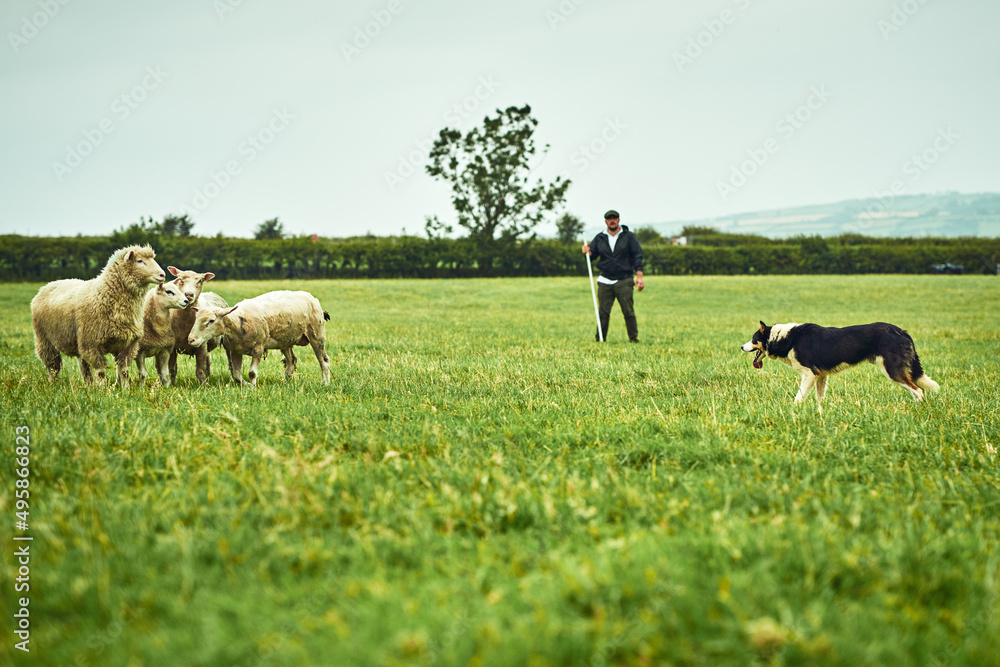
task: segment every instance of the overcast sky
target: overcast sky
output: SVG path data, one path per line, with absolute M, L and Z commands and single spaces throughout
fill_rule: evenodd
M 467 131 L 496 109 L 529 103 L 538 122 L 536 143 L 552 147 L 533 172 L 546 179 L 562 172 L 573 180 L 565 208 L 593 227 L 612 206 L 629 226 L 874 196 L 877 192 L 996 191 L 1000 182 L 1000 39 L 1000 4 L 994 0 L 840 0 L 834 3 L 785 0 L 572 0 L 484 2 L 382 0 L 342 3 L 299 0 L 177 0 L 166 2 L 91 0 L 2 0 L 0 67 L 3 160 L 0 164 L 0 232 L 44 235 L 105 234 L 142 216 L 190 212 L 198 234 L 250 235 L 257 223 L 277 215 L 293 233 L 326 235 L 421 233 L 428 214 L 453 222 L 448 187 L 423 173 L 429 144 L 445 125 Z

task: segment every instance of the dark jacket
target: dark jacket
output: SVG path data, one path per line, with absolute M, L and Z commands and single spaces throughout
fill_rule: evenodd
M 626 225 L 621 225 L 613 253 L 606 232 L 601 232 L 589 243 L 591 259 L 600 257 L 597 267 L 601 275 L 611 280 L 619 280 L 631 278 L 635 272 L 643 271 L 643 256 L 639 241 Z

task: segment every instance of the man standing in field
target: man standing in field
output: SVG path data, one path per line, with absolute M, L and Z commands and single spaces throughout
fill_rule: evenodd
M 638 342 L 638 330 L 633 304 L 633 287 L 642 292 L 644 285 L 643 276 L 642 251 L 639 241 L 627 226 L 621 225 L 618 212 L 610 209 L 605 215 L 607 230 L 597 234 L 591 242 L 582 245 L 583 254 L 591 253 L 591 258 L 600 257 L 597 265 L 600 275 L 597 280 L 598 286 L 599 317 L 602 336 L 595 335 L 595 340 L 606 340 L 612 306 L 617 299 L 624 317 L 630 342 Z

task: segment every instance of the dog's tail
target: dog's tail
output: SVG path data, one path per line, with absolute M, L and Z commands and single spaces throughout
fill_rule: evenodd
M 927 375 L 922 375 L 922 376 L 914 380 L 917 386 L 927 391 L 936 392 L 940 391 L 940 385 Z
M 913 358 L 910 369 L 910 375 L 916 385 L 925 391 L 936 392 L 940 390 L 939 384 L 925 374 L 920 363 L 919 358 L 914 350 Z

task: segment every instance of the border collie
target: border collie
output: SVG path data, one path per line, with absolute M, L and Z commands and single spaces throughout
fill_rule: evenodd
M 752 365 L 758 369 L 763 368 L 763 355 L 782 361 L 801 374 L 802 378 L 794 403 L 800 403 L 815 386 L 818 407 L 820 411 L 828 376 L 865 361 L 879 364 L 889 379 L 908 390 L 916 401 L 922 401 L 926 391 L 939 391 L 939 385 L 924 373 L 915 349 L 914 342 L 907 332 L 894 325 L 882 322 L 841 328 L 825 327 L 810 323 L 791 323 L 768 326 L 761 320 L 759 329 L 748 342 L 740 348 L 745 352 L 757 351 Z

